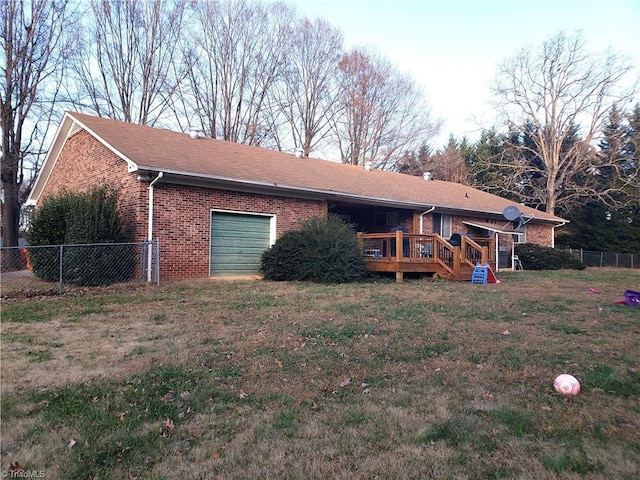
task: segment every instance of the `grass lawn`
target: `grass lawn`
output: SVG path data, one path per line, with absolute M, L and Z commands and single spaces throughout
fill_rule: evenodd
M 416 278 L 399 285 L 386 278 L 359 284 L 329 286 L 313 284 L 201 280 L 140 287 L 125 286 L 94 290 L 70 290 L 63 298 L 50 294 L 51 287 L 24 280 L 2 283 L 1 366 L 1 476 L 20 465 L 26 472 L 54 479 L 635 479 L 640 478 L 640 308 L 613 303 L 628 289 L 640 290 L 638 270 L 593 269 L 576 271 L 498 273 L 501 284 L 478 285 Z M 578 396 L 566 399 L 553 391 L 553 378 L 564 371 L 578 377 L 583 389 Z

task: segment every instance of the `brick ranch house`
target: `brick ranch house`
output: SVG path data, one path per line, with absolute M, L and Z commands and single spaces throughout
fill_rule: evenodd
M 135 242 L 159 237 L 162 253 L 160 266 L 163 278 L 175 279 L 221 275 L 258 273 L 260 254 L 286 231 L 296 228 L 301 220 L 316 216 L 339 215 L 357 226 L 357 230 L 369 233 L 389 232 L 400 225 L 409 233 L 438 234 L 447 239 L 456 233 L 496 238 L 495 248 L 500 268 L 510 267 L 511 242 L 527 242 L 554 247 L 554 228 L 564 225 L 564 219 L 521 205 L 516 206 L 527 223 L 516 232 L 503 215 L 507 207 L 514 207 L 513 202 L 465 185 L 325 161 L 224 141 L 70 112 L 64 116 L 27 203 L 35 206 L 46 198 L 64 191 L 86 191 L 96 186 L 109 185 L 119 189 L 122 214 Z

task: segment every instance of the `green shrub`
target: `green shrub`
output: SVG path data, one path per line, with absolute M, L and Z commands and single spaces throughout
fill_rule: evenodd
M 584 264 L 574 257 L 569 253 L 565 251 L 529 243 L 519 244 L 515 246 L 515 254 L 517 254 L 523 266 L 527 270 L 552 270 L 565 269 L 582 270 L 586 268 Z
M 64 281 L 72 285 L 87 286 L 106 285 L 130 279 L 134 271 L 134 249 L 132 245 L 99 245 L 110 243 L 124 243 L 128 240 L 118 208 L 118 192 L 106 187 L 100 187 L 86 193 L 65 193 L 45 200 L 35 213 L 27 238 L 30 245 L 79 245 L 64 247 L 63 252 Z M 32 248 L 29 253 L 34 274 L 45 281 L 59 281 L 60 261 L 60 250 L 56 248 Z
M 48 199 L 36 211 L 32 219 L 31 225 L 27 235 L 27 240 L 30 245 L 59 245 L 65 243 L 66 223 L 71 207 L 69 196 L 62 195 Z M 30 259 L 34 275 L 45 281 L 51 282 L 59 280 L 59 273 L 60 269 L 58 248 L 35 248 L 29 250 Z
M 336 217 L 323 218 L 315 217 L 303 222 L 298 230 L 290 231 L 281 236 L 273 246 L 262 255 L 261 270 L 266 279 L 281 281 L 290 280 L 311 281 L 319 283 L 341 283 L 358 280 L 366 276 L 366 271 L 353 228 Z

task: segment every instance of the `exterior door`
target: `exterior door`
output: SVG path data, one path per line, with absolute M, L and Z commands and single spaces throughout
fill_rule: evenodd
M 213 212 L 211 222 L 210 275 L 249 275 L 259 273 L 262 253 L 270 246 L 270 234 L 272 217 L 261 215 L 241 214 L 222 212 Z

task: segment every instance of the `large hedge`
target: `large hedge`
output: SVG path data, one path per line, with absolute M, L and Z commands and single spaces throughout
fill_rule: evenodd
M 271 248 L 262 255 L 261 270 L 266 279 L 280 281 L 295 280 L 322 283 L 342 283 L 359 280 L 366 275 L 364 261 L 358 246 L 354 229 L 336 217 L 315 217 L 302 222 L 299 229 L 287 232 L 281 236 Z
M 130 279 L 134 271 L 134 249 L 132 245 L 99 245 L 129 242 L 118 207 L 118 191 L 105 187 L 100 187 L 85 193 L 63 193 L 45 200 L 35 213 L 26 239 L 31 246 L 58 245 L 66 245 L 62 250 L 64 282 L 74 285 L 83 286 L 106 285 Z M 60 248 L 42 248 L 30 248 L 30 258 L 34 274 L 45 281 L 58 281 L 60 269 Z
M 572 256 L 569 252 L 539 245 L 530 243 L 525 243 L 515 245 L 515 254 L 517 254 L 525 270 L 552 270 L 565 269 L 582 270 L 587 267 L 579 260 Z

